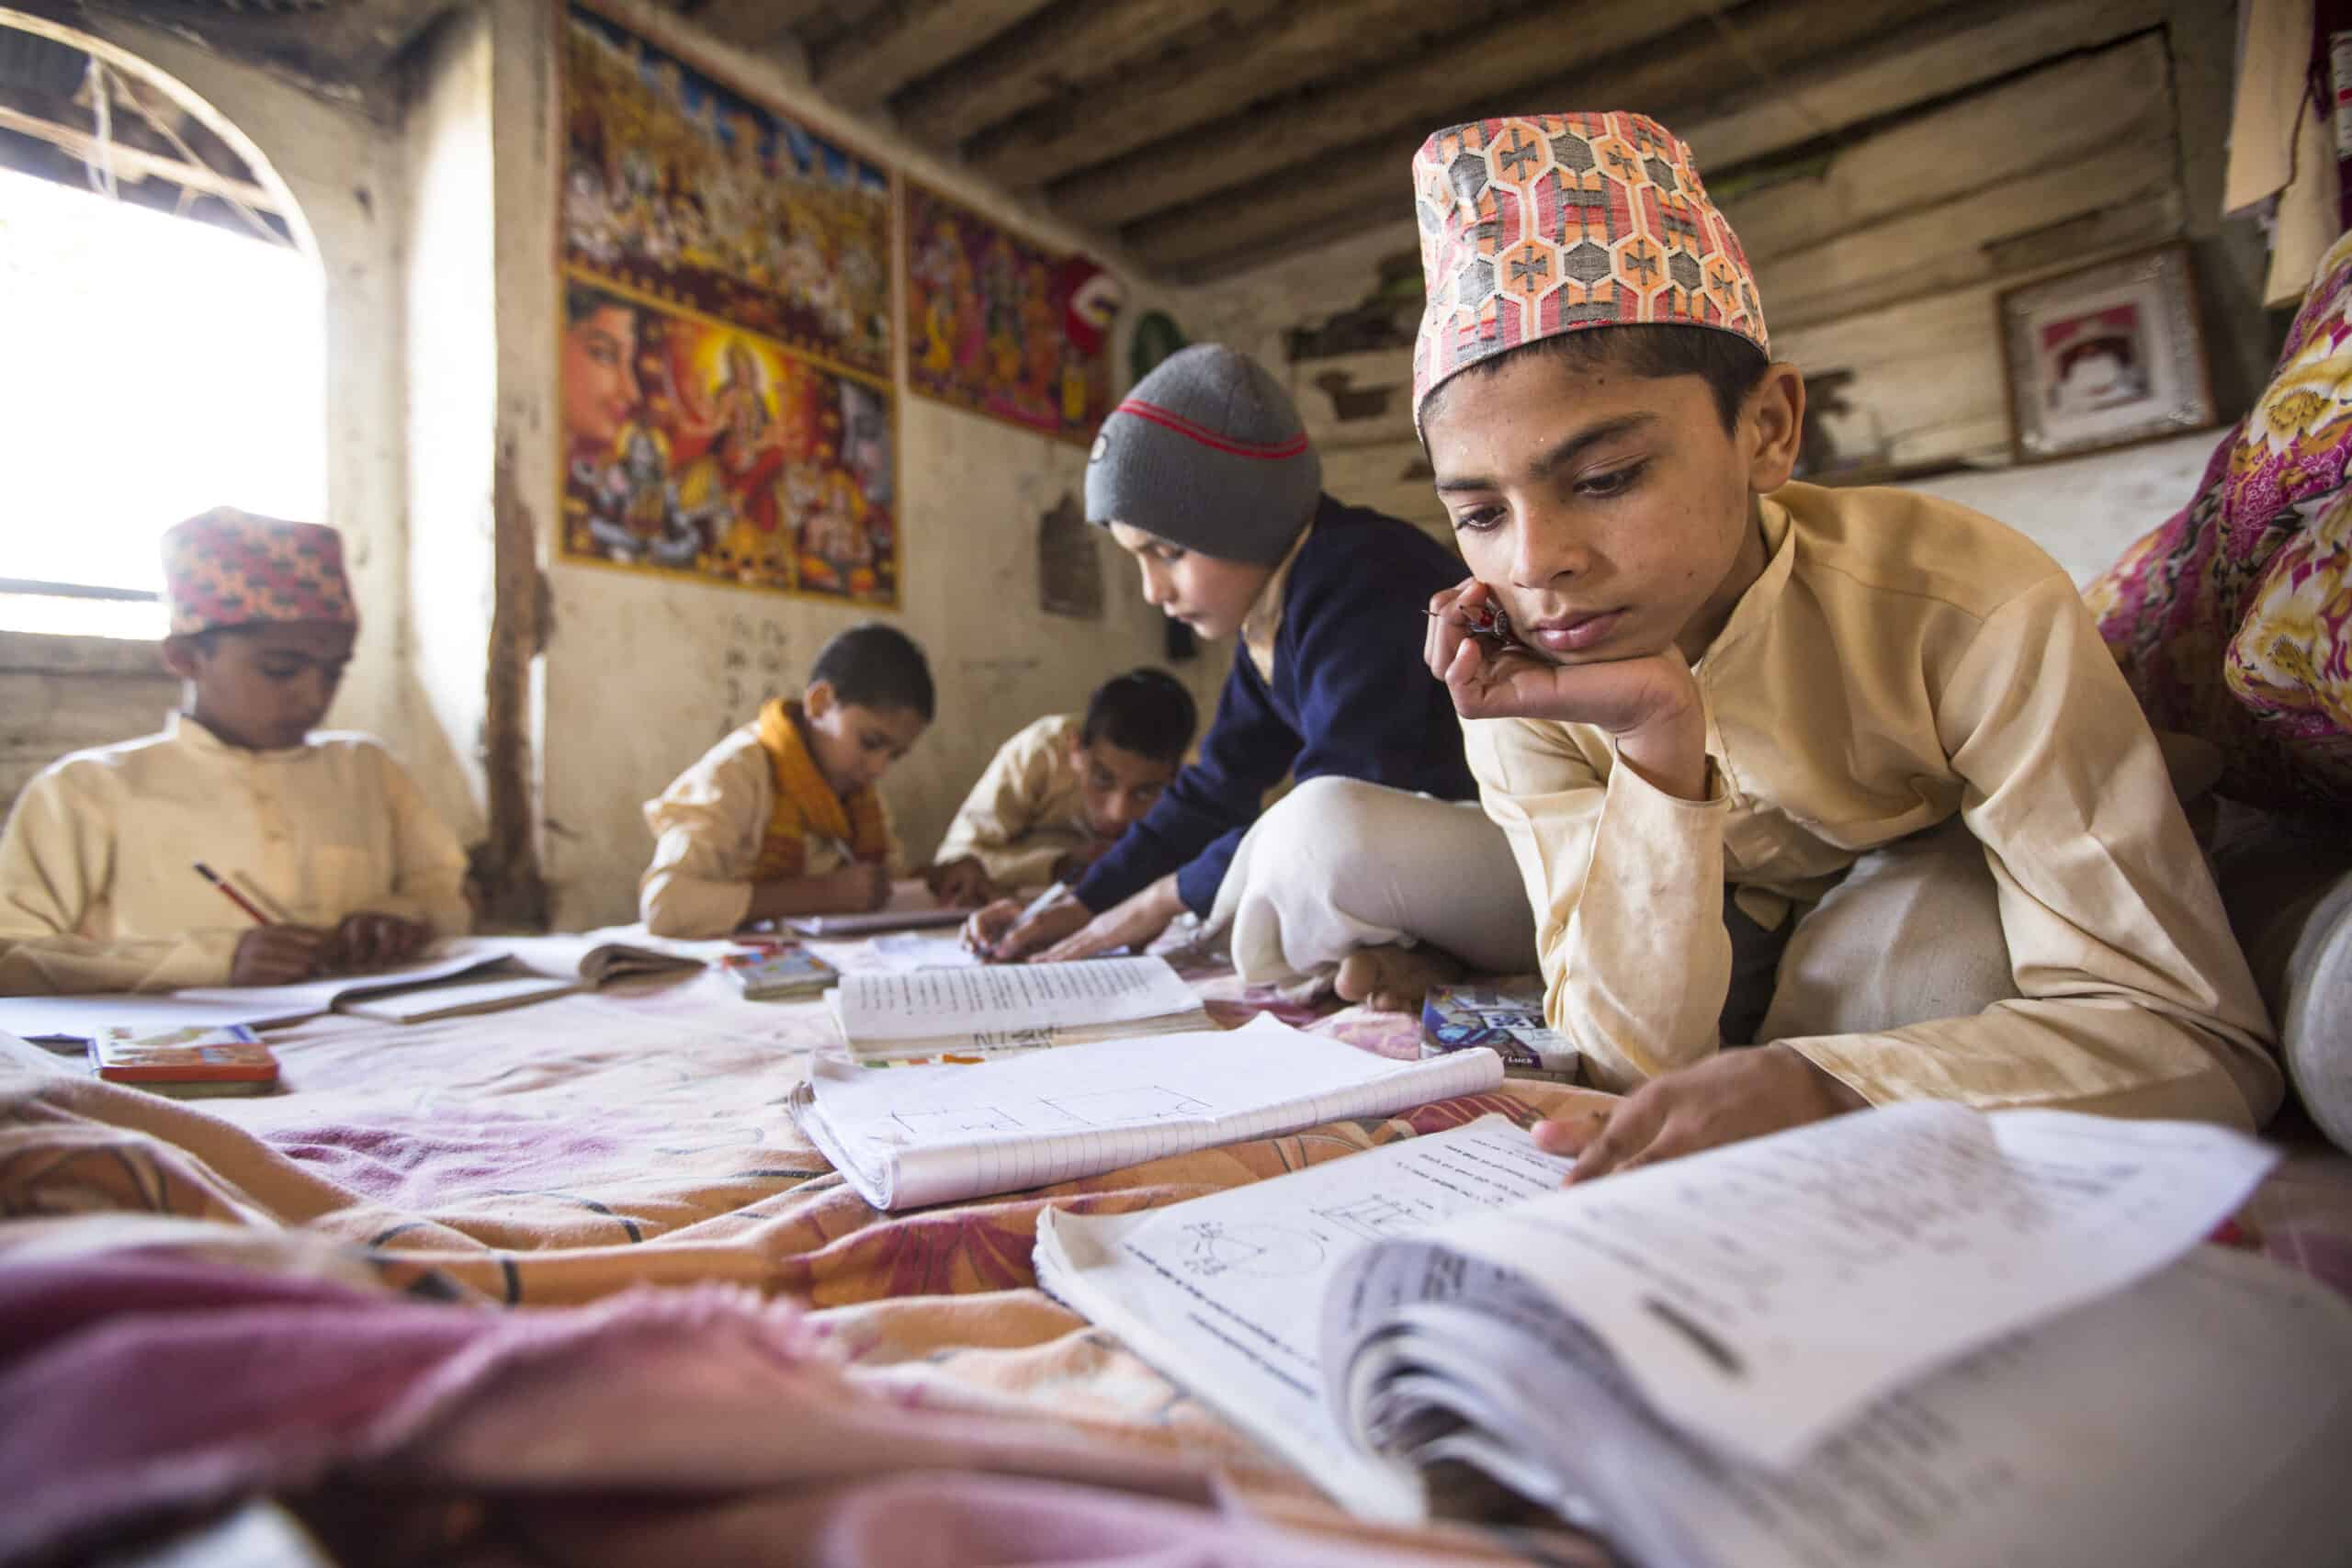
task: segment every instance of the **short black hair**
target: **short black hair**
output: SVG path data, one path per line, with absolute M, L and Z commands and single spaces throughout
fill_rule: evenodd
M 1707 382 L 1726 433 L 1736 430 L 1741 407 L 1771 367 L 1770 357 L 1749 340 L 1725 329 L 1678 323 L 1629 323 L 1559 333 L 1476 362 L 1431 392 L 1420 413 L 1423 430 L 1453 383 L 1490 373 L 1522 355 L 1547 355 L 1567 361 L 1573 370 L 1612 368 L 1649 379 L 1696 375 Z
M 822 647 L 810 671 L 808 683 L 829 682 L 841 702 L 878 710 L 912 709 L 927 725 L 934 717 L 935 692 L 926 658 L 918 645 L 903 633 L 881 622 L 865 622 L 839 633 Z
M 1171 765 L 1181 762 L 1193 738 L 1197 724 L 1197 709 L 1192 694 L 1175 677 L 1160 670 L 1144 666 L 1105 681 L 1091 696 L 1081 729 L 1081 744 L 1090 746 L 1100 739 L 1147 759 Z

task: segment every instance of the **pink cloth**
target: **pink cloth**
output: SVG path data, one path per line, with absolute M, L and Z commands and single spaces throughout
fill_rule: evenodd
M 0 1564 L 93 1550 L 164 1517 L 270 1492 L 324 1519 L 362 1517 L 381 1551 L 380 1515 L 400 1526 L 497 1517 L 502 1530 L 526 1529 L 541 1562 L 864 1565 L 945 1563 L 1295 1563 L 1300 1568 L 1440 1560 L 1291 1532 L 1218 1508 L 1204 1473 L 1177 1462 L 1113 1451 L 1051 1428 L 877 1397 L 852 1388 L 800 1310 L 726 1287 L 633 1291 L 587 1307 L 503 1312 L 433 1303 L 144 1253 L 0 1269 Z M 445 1536 L 408 1546 L 451 1561 L 471 1559 L 485 1544 Z M 400 1506 L 402 1497 L 481 1503 L 469 1510 Z

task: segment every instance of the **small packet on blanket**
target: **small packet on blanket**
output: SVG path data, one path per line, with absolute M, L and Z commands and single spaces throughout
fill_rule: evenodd
M 747 1000 L 788 999 L 819 994 L 838 981 L 839 972 L 831 965 L 797 945 L 775 945 L 727 954 L 719 960 L 722 971 L 740 987 Z
M 177 1098 L 267 1094 L 277 1087 L 280 1067 L 272 1052 L 250 1026 L 239 1024 L 221 1027 L 187 1027 L 164 1031 L 116 1028 L 105 1030 L 89 1042 L 88 1054 L 96 1077 Z
M 1420 1054 L 1424 1059 L 1479 1046 L 1494 1050 L 1503 1060 L 1505 1076 L 1573 1085 L 1581 1082 L 1581 1058 L 1574 1044 L 1545 1024 L 1540 997 L 1490 985 L 1440 987 L 1428 994 L 1421 1014 Z

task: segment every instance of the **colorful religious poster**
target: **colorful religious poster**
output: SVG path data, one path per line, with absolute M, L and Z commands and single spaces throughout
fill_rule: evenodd
M 564 133 L 560 285 L 566 302 L 560 377 L 563 537 L 567 556 L 860 603 L 896 604 L 899 581 L 892 394 L 892 193 L 888 172 L 710 79 L 690 64 L 576 4 L 565 11 Z
M 1082 256 L 1050 252 L 1012 234 L 969 209 L 910 180 L 904 182 L 910 387 L 920 394 L 1061 438 L 1088 442 L 1111 406 L 1107 340 L 1119 299 L 1116 280 Z
M 730 323 L 628 292 L 577 271 L 567 277 L 560 371 L 565 551 L 573 558 L 688 573 L 708 580 L 884 605 L 899 602 L 899 561 L 891 395 L 886 381 L 830 367 Z
M 565 264 L 760 333 L 770 341 L 855 370 L 891 375 L 891 191 L 888 170 L 737 93 L 595 13 L 574 5 L 566 16 L 562 248 Z

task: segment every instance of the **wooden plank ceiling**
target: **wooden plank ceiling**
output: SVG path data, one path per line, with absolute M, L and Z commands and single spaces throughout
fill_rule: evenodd
M 819 90 L 852 109 L 886 112 L 904 133 L 1123 246 L 1148 269 L 1171 279 L 1201 282 L 1404 216 L 1408 157 L 1429 130 L 1476 116 L 1573 107 L 1644 109 L 1673 126 L 1708 128 L 1701 152 L 1713 183 L 1736 182 L 1759 166 L 1816 152 L 1864 119 L 1883 120 L 2017 69 L 2015 60 L 1942 50 L 1992 21 L 2043 8 L 2039 0 L 1460 0 L 1440 6 L 1419 0 L 666 0 L 693 24 L 737 46 L 803 61 Z M 1877 82 L 1863 108 L 1789 88 L 1805 80 L 1925 58 L 1939 67 Z M 2095 7 L 2144 28 L 2157 7 L 2144 3 Z
M 657 0 L 707 35 L 779 61 L 846 108 L 887 118 L 912 140 L 1051 209 L 1170 282 L 1214 281 L 1356 232 L 1405 222 L 1409 154 L 1430 130 L 1471 117 L 1569 107 L 1638 108 L 1690 138 L 1719 197 L 1822 163 L 1863 139 L 2073 51 L 2095 50 L 2161 24 L 2167 0 Z M 362 93 L 379 89 L 397 53 L 458 0 L 51 0 L 192 28 L 218 46 Z

